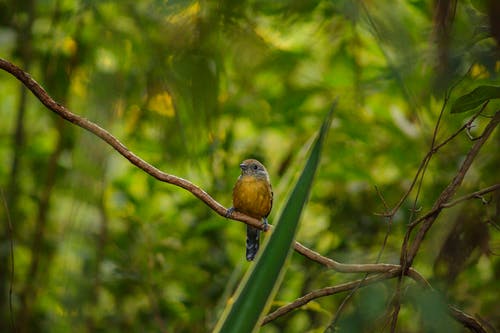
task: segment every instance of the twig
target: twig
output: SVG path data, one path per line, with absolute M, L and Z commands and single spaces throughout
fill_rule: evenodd
M 448 202 L 441 205 L 441 208 L 448 208 L 456 205 L 464 201 L 475 198 L 479 198 L 483 195 L 490 192 L 493 192 L 500 189 L 500 184 L 496 184 L 491 186 L 475 192 L 469 194 L 461 197 L 453 201 Z
M 450 315 L 459 322 L 465 327 L 476 333 L 487 333 L 486 329 L 482 323 L 471 316 L 451 305 L 449 305 L 448 308 Z
M 461 127 L 454 133 L 433 148 L 433 153 L 435 153 L 441 148 L 447 144 L 455 138 L 463 131 L 469 129 L 478 116 L 480 116 L 485 109 L 489 103 L 489 101 L 486 101 L 482 106 L 480 110 L 476 113 Z
M 447 138 L 435 146 L 431 146 L 431 148 L 424 158 L 422 160 L 413 179 L 411 184 L 398 202 L 389 212 L 385 213 L 377 213 L 377 215 L 382 216 L 392 216 L 396 213 L 412 191 L 419 178 L 421 173 L 423 169 L 425 169 L 429 161 L 429 159 L 443 147 L 455 138 L 462 132 L 468 128 L 476 118 L 480 116 L 490 101 L 486 101 L 482 106 L 480 110 L 475 114 L 461 127 Z M 445 103 L 442 108 L 441 112 L 444 112 L 447 101 L 449 97 L 445 97 Z M 435 138 L 431 141 L 435 144 Z
M 413 222 L 408 226 L 413 227 L 417 225 L 423 221 L 438 213 L 438 212 L 444 208 L 449 208 L 458 204 L 461 202 L 474 198 L 477 198 L 484 194 L 495 191 L 500 189 L 500 184 L 496 184 L 486 188 L 469 194 L 461 197 L 453 201 L 445 202 L 436 207 L 435 207 L 425 214 Z
M 264 317 L 264 318 L 261 324 L 263 326 L 293 311 L 318 298 L 328 296 L 362 287 L 393 278 L 400 275 L 401 271 L 400 269 L 395 269 L 385 273 L 366 278 L 360 279 L 334 286 L 324 288 L 310 292 L 288 304 L 281 307 Z M 487 332 L 483 324 L 470 315 L 462 311 L 451 305 L 448 305 L 449 313 L 453 318 L 459 322 L 465 327 L 476 333 L 487 333 Z M 423 284 L 424 288 L 433 290 L 426 280 Z
M 407 268 L 411 267 L 420 245 L 428 231 L 445 205 L 456 192 L 470 166 L 477 155 L 480 149 L 489 137 L 500 120 L 500 112 L 497 112 L 485 129 L 482 135 L 478 138 L 466 157 L 455 177 L 445 190 L 441 194 L 436 201 L 432 209 L 423 216 L 409 224 L 402 246 L 400 263 L 403 268 L 402 273 Z M 465 129 L 468 128 L 475 118 L 480 115 L 488 104 L 486 101 L 483 105 L 480 111 L 473 116 L 470 120 L 451 136 L 435 147 L 432 147 L 421 166 L 426 167 L 432 155 L 436 153 L 438 149 L 442 147 L 454 138 Z M 400 279 L 398 283 L 394 301 L 392 318 L 391 323 L 391 332 L 395 332 L 400 306 L 400 292 L 402 280 Z M 416 236 L 410 249 L 408 248 L 409 244 L 410 236 L 414 228 L 423 221 L 423 223 Z M 419 169 L 418 174 L 423 169 Z
M 265 317 L 260 325 L 264 325 L 302 306 L 315 299 L 351 290 L 360 286 L 365 286 L 371 284 L 394 277 L 399 274 L 399 268 L 391 271 L 364 279 L 360 279 L 346 283 L 321 289 L 308 293 L 292 302 L 278 309 Z
M 327 268 L 335 270 L 336 272 L 345 273 L 386 273 L 392 270 L 399 270 L 401 265 L 380 263 L 376 264 L 344 264 L 322 255 L 306 247 L 299 242 L 295 242 L 294 247 L 295 251 L 311 260 L 323 265 Z M 430 286 L 426 280 L 419 272 L 412 268 L 409 268 L 405 275 L 406 275 L 417 282 L 423 285 Z
M 324 288 L 310 292 L 288 304 L 281 307 L 264 317 L 264 318 L 261 324 L 263 326 L 293 311 L 318 298 L 352 290 L 399 276 L 401 272 L 401 268 L 396 268 L 387 272 L 369 277 L 367 277 L 338 285 Z M 487 331 L 479 320 L 451 305 L 448 305 L 449 313 L 455 320 L 459 322 L 465 327 L 476 333 L 487 333 Z M 422 287 L 429 290 L 434 290 L 425 279 L 421 280 L 415 279 Z
M 500 121 L 500 111 L 497 111 L 484 130 L 482 135 L 475 142 L 473 146 L 467 155 L 455 177 L 439 196 L 430 212 L 426 214 L 426 218 L 424 219 L 420 228 L 412 244 L 412 246 L 408 254 L 408 267 L 410 267 L 427 232 L 431 227 L 442 209 L 443 209 L 442 205 L 447 203 L 455 193 L 458 188 L 461 184 L 465 176 L 473 161 L 479 152 L 483 145 L 488 139 Z
M 443 147 L 460 134 L 464 130 L 470 127 L 473 122 L 484 110 L 488 104 L 488 101 L 484 103 L 481 109 L 459 129 L 445 140 L 439 144 L 436 144 L 440 124 L 452 92 L 454 89 L 465 76 L 465 75 L 458 81 L 449 89 L 448 89 L 444 97 L 444 101 L 439 114 L 432 136 L 430 148 L 428 152 L 422 161 L 412 182 L 412 183 L 398 203 L 391 212 L 391 217 L 396 213 L 412 191 L 415 185 L 418 183 L 417 193 L 414 201 L 413 208 L 416 206 L 423 180 L 426 171 L 432 157 L 437 153 L 439 149 Z M 405 271 L 411 266 L 411 262 L 408 261 L 408 248 L 411 235 L 415 226 L 410 223 L 410 224 L 404 237 L 400 257 L 400 264 L 402 267 L 402 273 L 399 277 L 393 301 L 393 309 L 391 317 L 390 329 L 391 333 L 395 332 L 400 309 L 400 302 L 402 283 L 402 277 Z M 415 209 L 413 209 L 411 213 L 410 221 L 412 220 Z M 468 71 L 469 73 L 472 67 L 470 67 Z
M 324 256 L 306 247 L 299 242 L 295 242 L 294 247 L 295 251 L 308 258 L 318 263 L 323 265 L 328 268 L 343 273 L 385 273 L 394 269 L 399 269 L 400 266 L 396 264 L 387 264 L 383 263 L 377 264 L 347 264 L 341 263 L 330 258 Z M 411 275 L 412 278 L 423 279 L 423 278 L 418 272 L 414 271 Z
M 416 184 L 417 188 L 415 197 L 410 215 L 410 222 L 413 218 L 413 215 L 417 212 L 416 208 L 426 171 L 432 157 L 437 151 L 435 147 L 439 128 L 441 121 L 453 88 L 452 86 L 445 95 L 444 101 L 439 114 L 433 133 L 431 143 L 431 148 L 422 161 L 415 176 L 411 185 L 405 194 L 394 208 L 392 212 L 394 215 L 401 206 L 413 189 Z M 411 232 L 411 228 L 409 228 L 404 237 L 400 257 L 400 264 L 402 269 L 398 279 L 394 295 L 391 304 L 392 312 L 390 322 L 390 332 L 393 333 L 395 332 L 401 306 L 401 291 L 403 282 L 402 278 L 406 271 L 409 267 L 407 258 L 408 248 Z

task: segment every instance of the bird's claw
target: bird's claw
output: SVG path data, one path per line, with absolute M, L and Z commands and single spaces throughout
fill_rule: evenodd
M 269 229 L 269 225 L 267 219 L 268 218 L 263 218 L 262 228 L 264 232 L 268 231 Z
M 229 207 L 231 208 L 227 209 L 225 216 L 227 218 L 231 217 L 231 216 L 235 209 L 234 207 Z

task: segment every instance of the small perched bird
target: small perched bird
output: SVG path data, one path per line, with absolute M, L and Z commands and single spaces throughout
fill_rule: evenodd
M 254 159 L 248 159 L 240 163 L 241 173 L 233 189 L 233 206 L 227 212 L 228 217 L 235 210 L 257 219 L 262 220 L 265 225 L 267 225 L 267 217 L 271 211 L 273 200 L 273 193 L 268 173 L 265 167 L 258 161 Z M 255 257 L 259 248 L 259 242 L 260 230 L 247 224 L 246 253 L 246 259 L 251 262 Z

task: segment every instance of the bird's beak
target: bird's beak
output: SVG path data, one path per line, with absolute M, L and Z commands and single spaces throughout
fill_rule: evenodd
M 239 165 L 241 169 L 241 170 L 245 171 L 246 170 L 248 166 L 247 165 L 242 163 L 242 164 Z

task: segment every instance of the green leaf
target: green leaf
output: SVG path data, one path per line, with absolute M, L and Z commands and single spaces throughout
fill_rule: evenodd
M 490 86 L 484 85 L 476 88 L 471 92 L 458 98 L 453 104 L 451 108 L 451 113 L 460 113 L 468 111 L 473 109 L 485 102 L 491 99 L 496 99 L 500 98 L 500 86 Z
M 322 147 L 326 134 L 330 126 L 333 109 L 333 106 L 323 123 L 318 136 L 315 141 L 305 166 L 293 190 L 286 203 L 284 208 L 268 241 L 252 268 L 246 274 L 236 292 L 235 301 L 227 306 L 213 332 L 253 332 L 257 330 L 261 319 L 265 314 L 285 272 L 285 263 L 291 251 L 302 210 L 306 202 L 319 161 Z

